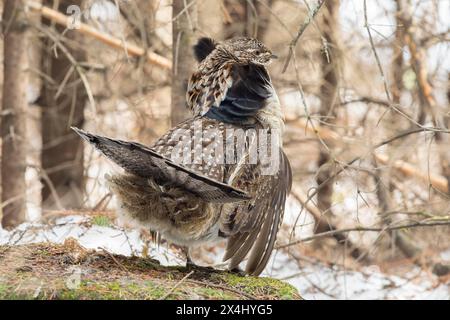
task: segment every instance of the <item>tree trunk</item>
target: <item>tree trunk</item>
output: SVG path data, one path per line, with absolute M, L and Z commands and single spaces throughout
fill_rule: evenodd
M 400 103 L 401 93 L 403 89 L 403 67 L 404 63 L 403 61 L 404 31 L 401 18 L 402 12 L 402 6 L 400 0 L 395 0 L 396 8 L 397 10 L 395 15 L 396 23 L 395 39 L 392 45 L 393 55 L 394 59 L 392 63 L 392 82 L 391 89 L 392 97 L 392 101 L 397 107 Z M 393 112 L 390 118 L 393 122 L 399 118 L 397 113 Z
M 224 14 L 224 6 L 222 1 L 200 1 L 197 6 L 198 14 L 198 25 L 200 33 L 205 35 L 214 39 L 221 40 L 223 39 L 224 26 L 224 17 L 226 20 L 226 14 Z
M 449 190 L 450 188 L 450 151 L 448 147 L 446 149 L 447 154 L 446 158 L 442 158 L 441 160 L 441 164 L 443 172 L 443 174 L 447 180 L 448 182 Z M 450 115 L 448 112 L 444 117 L 444 124 L 447 129 L 450 129 Z M 450 86 L 447 89 L 447 105 L 450 105 Z M 447 147 L 450 143 L 450 139 L 448 134 L 447 134 L 444 139 L 446 141 L 447 145 Z M 450 84 L 450 71 L 448 74 L 448 83 Z M 448 192 L 450 195 L 450 190 Z
M 238 36 L 248 36 L 247 22 L 248 12 L 248 6 L 245 1 L 233 0 L 224 0 L 224 12 L 225 16 L 224 25 L 224 39 L 232 38 Z
M 404 65 L 405 65 L 403 55 L 405 43 L 404 39 L 405 33 L 405 27 L 402 18 L 403 6 L 401 0 L 395 0 L 394 2 L 396 7 L 395 18 L 396 24 L 395 37 L 391 45 L 393 54 L 393 59 L 391 65 L 391 77 L 392 79 L 390 87 L 390 91 L 392 95 L 392 102 L 394 107 L 402 109 L 401 106 L 401 98 L 404 87 L 403 83 Z M 403 129 L 407 129 L 410 125 L 409 121 L 406 120 L 404 116 L 392 109 L 389 115 L 385 117 L 386 128 L 389 135 L 394 135 Z M 400 145 L 405 143 L 405 141 L 400 140 L 398 141 L 394 141 L 389 144 L 388 148 L 395 153 L 395 151 Z
M 338 47 L 339 27 L 339 12 L 340 0 L 330 0 L 325 3 L 325 8 L 322 23 L 322 34 L 325 44 L 321 52 L 321 60 L 322 82 L 320 89 L 320 101 L 321 101 L 319 113 L 323 122 L 332 124 L 335 123 L 336 112 L 335 107 L 337 105 L 339 81 L 339 51 Z M 316 222 L 315 232 L 320 233 L 335 230 L 336 228 L 331 220 L 333 215 L 332 206 L 333 187 L 334 179 L 327 181 L 334 173 L 334 163 L 329 150 L 320 145 L 319 157 L 317 162 L 318 170 L 316 181 L 318 185 L 324 185 L 317 191 L 317 206 L 322 215 Z M 370 261 L 368 257 L 355 245 L 350 241 L 346 235 L 338 234 L 334 238 L 342 245 L 351 245 L 347 252 L 350 256 L 361 261 Z M 333 144 L 328 144 L 328 148 L 333 148 Z
M 255 6 L 257 14 L 258 15 L 256 20 L 254 20 L 256 24 L 256 28 L 257 32 L 256 37 L 261 40 L 264 41 L 264 37 L 269 26 L 271 16 L 271 12 L 270 11 L 274 1 L 272 0 L 268 0 L 264 2 L 256 1 L 252 2 L 256 2 Z
M 320 96 L 321 106 L 319 112 L 323 122 L 333 123 L 335 116 L 335 108 L 338 92 L 337 38 L 338 30 L 339 26 L 338 22 L 339 0 L 326 1 L 322 26 L 323 36 L 327 44 L 325 48 L 323 48 L 321 56 L 322 82 L 320 90 Z M 319 186 L 330 177 L 332 173 L 332 160 L 328 150 L 321 146 L 318 162 L 319 170 L 316 181 Z M 323 212 L 329 215 L 332 213 L 331 211 L 333 188 L 334 181 L 330 180 L 318 191 L 317 196 L 318 207 Z M 321 232 L 328 230 L 317 230 Z
M 323 122 L 332 124 L 335 123 L 336 112 L 335 107 L 337 105 L 339 81 L 339 50 L 338 46 L 339 28 L 339 12 L 340 0 L 330 0 L 325 3 L 325 8 L 322 23 L 323 38 L 325 39 L 325 45 L 322 49 L 321 54 L 321 60 L 322 82 L 320 89 L 320 108 L 319 113 Z M 322 215 L 317 221 L 315 231 L 317 233 L 331 231 L 336 229 L 331 220 L 333 215 L 332 206 L 332 201 L 334 178 L 327 181 L 334 173 L 334 164 L 329 150 L 320 145 L 319 157 L 317 165 L 319 169 L 316 180 L 318 186 L 324 184 L 318 191 L 317 196 L 317 206 Z M 355 245 L 350 241 L 346 235 L 338 234 L 334 237 L 340 244 L 345 245 L 351 244 L 348 250 L 349 255 L 360 261 L 370 261 L 368 257 Z M 328 147 L 332 148 L 334 146 L 329 143 Z
M 83 84 L 77 72 L 68 57 L 58 49 L 58 56 L 55 56 L 52 40 L 45 47 L 47 51 L 43 56 L 43 71 L 47 76 L 39 103 L 42 107 L 42 134 L 43 146 L 41 158 L 43 171 L 47 177 L 42 180 L 44 186 L 42 192 L 43 208 L 50 209 L 60 206 L 67 208 L 80 208 L 83 204 L 84 181 L 83 156 L 83 145 L 82 140 L 71 132 L 70 126 L 82 127 L 84 122 L 84 109 L 86 102 L 86 92 Z M 86 56 L 83 50 L 68 47 L 69 52 L 78 63 L 86 60 Z M 82 1 L 60 1 L 59 11 L 65 13 L 69 5 L 77 5 L 81 7 Z M 65 37 L 73 41 L 80 39 L 75 30 L 66 31 Z M 52 7 L 54 1 L 46 0 L 45 5 Z M 54 27 L 60 35 L 64 29 L 60 27 Z
M 378 200 L 378 205 L 382 213 L 392 212 L 392 204 L 391 195 L 388 186 L 384 185 L 384 181 L 388 180 L 386 177 L 386 173 L 383 173 L 374 157 L 373 162 L 375 168 L 373 177 L 374 177 L 376 188 L 376 193 Z M 409 235 L 405 233 L 400 230 L 391 230 L 389 234 L 395 245 L 401 250 L 404 255 L 408 258 L 414 259 L 421 253 L 421 249 L 416 245 L 414 241 Z M 390 225 L 393 223 L 392 218 L 388 214 L 383 220 L 384 225 Z M 383 175 L 385 176 L 383 180 Z
M 224 33 L 224 38 L 226 39 L 240 36 L 255 37 L 262 40 L 268 27 L 270 19 L 270 9 L 273 3 L 273 0 L 264 1 L 264 4 L 255 0 L 242 1 L 238 0 L 225 0 L 224 3 L 225 14 Z
M 196 0 L 173 0 L 173 16 L 174 20 L 172 25 L 173 53 L 172 93 L 171 95 L 172 99 L 171 118 L 172 126 L 177 124 L 189 117 L 189 113 L 186 107 L 186 97 L 187 83 L 190 76 L 196 63 L 193 56 L 192 47 L 195 43 L 196 39 L 194 32 L 196 28 L 197 18 L 197 11 L 196 4 L 191 4 Z
M 5 0 L 4 5 L 3 17 L 4 43 L 4 74 L 1 130 L 2 144 L 1 178 L 2 188 L 2 203 L 3 211 L 2 224 L 4 228 L 12 228 L 25 221 L 26 215 L 26 182 L 25 177 L 27 148 L 26 133 L 26 116 L 27 112 L 26 83 L 27 41 L 25 19 L 23 9 L 23 0 Z

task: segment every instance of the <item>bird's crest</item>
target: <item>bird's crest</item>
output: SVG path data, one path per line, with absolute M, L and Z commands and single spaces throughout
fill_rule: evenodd
M 216 48 L 217 44 L 213 39 L 205 37 L 203 37 L 198 40 L 197 44 L 193 47 L 195 57 L 199 63 L 200 62 L 201 62 Z

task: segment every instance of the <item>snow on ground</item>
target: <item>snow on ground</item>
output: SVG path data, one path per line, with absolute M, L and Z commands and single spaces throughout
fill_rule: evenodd
M 346 270 L 337 266 L 330 267 L 319 263 L 304 262 L 300 269 L 298 263 L 283 252 L 278 251 L 271 259 L 263 275 L 285 280 L 296 287 L 305 299 L 439 299 L 450 300 L 450 286 L 442 284 L 437 286 L 430 280 L 430 276 L 417 269 L 401 277 L 381 273 L 375 266 L 366 268 L 361 271 Z M 0 230 L 0 245 L 11 244 L 17 245 L 31 243 L 46 242 L 63 243 L 66 238 L 76 238 L 82 246 L 90 249 L 103 250 L 113 253 L 129 256 L 141 256 L 145 248 L 145 244 L 140 237 L 138 231 L 127 231 L 114 227 L 107 227 L 88 224 L 89 218 L 77 216 L 63 217 L 56 220 L 54 225 L 50 226 L 37 223 L 26 223 L 11 231 Z M 148 256 L 157 259 L 164 265 L 180 265 L 184 263 L 182 259 L 169 250 L 164 246 L 157 248 L 153 244 L 148 250 Z M 210 253 L 218 262 L 223 252 L 218 249 Z M 450 252 L 444 252 L 443 255 L 450 255 Z
M 89 218 L 78 216 L 64 217 L 66 218 L 57 219 L 54 225 L 50 226 L 38 223 L 24 223 L 14 230 L 10 232 L 0 229 L 0 245 L 19 245 L 44 242 L 63 243 L 66 239 L 71 238 L 77 239 L 80 244 L 87 249 L 104 250 L 113 253 L 128 256 L 139 256 L 143 254 L 145 243 L 141 240 L 139 231 L 128 231 L 114 227 L 109 227 L 85 224 L 89 221 Z M 148 250 L 148 256 L 157 259 L 164 265 L 180 264 L 182 260 L 169 251 L 163 248 L 150 247 Z
M 269 263 L 270 268 L 266 275 L 284 280 L 296 287 L 305 299 L 309 300 L 330 299 L 370 299 L 374 300 L 395 299 L 433 299 L 450 300 L 450 286 L 445 284 L 435 285 L 424 272 L 418 269 L 401 277 L 381 273 L 376 266 L 365 268 L 361 271 L 346 270 L 338 266 L 331 267 L 319 264 L 313 264 L 307 263 L 299 269 L 297 262 L 293 261 L 288 255 L 279 252 L 272 263 Z

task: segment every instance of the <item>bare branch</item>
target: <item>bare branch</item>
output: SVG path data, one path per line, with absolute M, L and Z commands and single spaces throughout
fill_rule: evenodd
M 300 28 L 295 37 L 291 42 L 289 46 L 289 53 L 283 68 L 282 73 L 286 71 L 291 59 L 298 41 L 306 29 L 313 20 L 319 11 L 323 4 L 324 4 L 325 0 L 318 0 L 317 5 L 310 11 L 309 11 L 307 16 L 304 22 L 300 27 Z
M 149 63 L 156 65 L 165 69 L 172 70 L 172 64 L 170 60 L 153 52 L 144 49 L 130 43 L 125 43 L 120 39 L 99 31 L 92 27 L 81 22 L 77 30 L 82 33 L 90 36 L 114 48 L 123 50 L 129 55 L 138 57 L 147 55 L 147 59 Z M 67 27 L 70 25 L 70 19 L 66 16 L 35 1 L 27 1 L 26 6 L 33 11 L 38 12 L 44 17 L 51 20 L 60 25 Z
M 425 222 L 415 222 L 407 224 L 394 226 L 380 227 L 356 227 L 334 230 L 313 235 L 314 236 L 307 237 L 285 244 L 280 245 L 275 249 L 282 249 L 291 246 L 299 244 L 305 242 L 317 239 L 322 238 L 333 236 L 337 234 L 347 233 L 356 231 L 359 232 L 382 232 L 405 229 L 425 227 L 450 226 L 450 219 L 446 219 L 441 221 Z

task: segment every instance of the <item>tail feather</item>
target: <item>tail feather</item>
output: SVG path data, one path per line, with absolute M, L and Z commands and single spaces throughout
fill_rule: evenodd
M 181 165 L 176 164 L 171 160 L 159 154 L 152 149 L 138 143 L 113 139 L 89 133 L 77 128 L 71 127 L 75 132 L 92 145 L 108 158 L 128 172 L 144 178 L 152 178 L 165 184 L 183 188 L 208 202 L 221 203 L 238 202 L 251 198 L 243 191 L 226 184 L 197 173 Z

